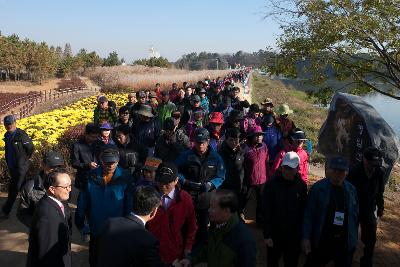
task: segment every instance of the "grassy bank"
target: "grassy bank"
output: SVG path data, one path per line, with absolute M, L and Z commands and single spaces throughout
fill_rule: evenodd
M 311 98 L 304 92 L 293 89 L 286 86 L 281 82 L 277 80 L 271 80 L 266 77 L 255 74 L 254 73 L 252 81 L 252 103 L 259 103 L 267 97 L 271 98 L 276 106 L 282 103 L 287 103 L 294 112 L 290 117 L 292 118 L 296 125 L 298 127 L 305 131 L 307 137 L 311 139 L 313 144 L 313 148 L 312 162 L 322 162 L 325 158 L 315 150 L 316 148 L 319 130 L 327 116 L 327 110 L 322 108 L 316 107 L 313 104 L 313 99 Z

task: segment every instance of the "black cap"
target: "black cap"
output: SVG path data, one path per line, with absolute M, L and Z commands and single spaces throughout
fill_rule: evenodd
M 307 140 L 305 133 L 301 130 L 301 129 L 297 128 L 295 129 L 290 133 L 290 137 L 294 140 Z
M 15 123 L 16 121 L 16 119 L 14 115 L 9 115 L 5 116 L 3 121 L 5 125 L 6 124 L 9 125 Z
M 175 164 L 171 162 L 162 162 L 158 167 L 156 171 L 155 181 L 163 184 L 167 184 L 172 182 L 176 180 L 178 176 L 178 170 Z
M 273 115 L 271 114 L 266 114 L 264 118 L 264 121 L 268 124 L 270 124 L 274 122 L 275 120 Z
M 378 167 L 382 166 L 383 161 L 383 157 L 382 153 L 378 148 L 374 147 L 369 147 L 365 149 L 363 154 L 365 159 L 369 162 Z
M 200 128 L 196 129 L 194 134 L 195 136 L 195 142 L 204 142 L 209 140 L 210 136 L 208 130 L 204 128 Z
M 349 164 L 347 160 L 342 156 L 333 156 L 329 158 L 328 163 L 328 168 L 330 169 L 337 170 L 341 170 L 348 171 L 349 169 Z
M 101 152 L 100 157 L 103 162 L 109 163 L 114 162 L 118 162 L 119 160 L 119 152 L 118 148 L 114 145 L 104 145 L 101 150 Z
M 61 154 L 57 152 L 53 151 L 50 151 L 46 153 L 44 157 L 44 164 L 49 167 L 52 168 L 53 168 L 65 165 L 64 164 L 64 160 Z
M 169 95 L 169 91 L 167 90 L 163 91 L 161 93 L 162 96 L 166 96 Z

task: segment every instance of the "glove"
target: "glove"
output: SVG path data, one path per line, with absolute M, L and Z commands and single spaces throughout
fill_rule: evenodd
M 201 186 L 201 191 L 204 192 L 208 192 L 212 191 L 215 187 L 211 182 L 206 182 L 208 183 L 202 183 Z
M 201 191 L 202 187 L 202 183 L 199 183 L 188 180 L 185 180 L 184 183 L 184 187 L 189 191 Z

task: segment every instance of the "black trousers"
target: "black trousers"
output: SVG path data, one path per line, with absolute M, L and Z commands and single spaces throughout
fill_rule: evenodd
M 97 237 L 95 237 L 92 235 L 90 235 L 89 250 L 89 263 L 90 267 L 96 267 L 97 265 Z
M 314 248 L 308 256 L 304 267 L 321 267 L 326 266 L 329 262 L 333 261 L 335 267 L 351 267 L 352 265 L 354 250 L 348 251 L 344 245 L 335 244 L 334 242 L 330 242 L 327 244 L 323 245 L 318 248 Z
M 277 242 L 274 243 L 273 247 L 267 247 L 267 266 L 270 267 L 278 267 L 281 257 L 283 257 L 284 266 L 287 267 L 295 267 L 298 265 L 298 261 L 300 253 L 300 241 L 296 242 L 297 241 L 293 242 L 285 242 L 285 244 L 280 244 Z
M 264 182 L 264 184 L 256 185 L 249 185 L 247 190 L 245 199 L 244 200 L 243 207 L 245 207 L 250 199 L 254 196 L 255 196 L 256 200 L 256 219 L 257 223 L 262 223 L 263 219 L 262 204 L 262 194 L 265 184 Z
M 10 213 L 15 202 L 18 194 L 20 190 L 22 184 L 24 180 L 24 178 L 19 175 L 16 174 L 18 173 L 14 170 L 9 170 L 10 176 L 10 182 L 8 186 L 8 196 L 6 201 L 2 208 L 2 210 L 5 214 L 9 214 Z
M 197 222 L 198 227 L 195 238 L 195 246 L 197 246 L 206 241 L 207 237 L 208 230 L 209 218 L 208 210 L 206 209 L 197 209 L 195 210 Z
M 368 218 L 360 220 L 361 234 L 361 241 L 363 242 L 364 246 L 364 253 L 360 260 L 360 266 L 363 267 L 372 267 L 372 261 L 373 257 L 374 249 L 376 242 L 377 221 L 375 215 L 371 214 Z

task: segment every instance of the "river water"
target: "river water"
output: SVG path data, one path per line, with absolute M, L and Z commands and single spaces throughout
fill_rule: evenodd
M 373 93 L 366 96 L 362 97 L 366 102 L 373 106 L 386 122 L 389 124 L 400 138 L 400 101 L 377 93 Z

